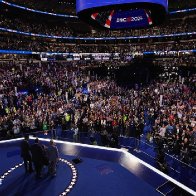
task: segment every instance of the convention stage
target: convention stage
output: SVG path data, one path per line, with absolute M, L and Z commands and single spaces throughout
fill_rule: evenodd
M 195 191 L 194 191 L 141 160 L 129 153 L 123 149 L 115 149 L 75 143 L 60 141 L 55 141 L 58 147 L 60 155 L 57 171 L 57 177 L 46 176 L 47 168 L 43 168 L 44 178 L 37 180 L 34 173 L 30 174 L 25 174 L 22 158 L 20 156 L 20 143 L 22 138 L 13 140 L 3 141 L 0 142 L 0 157 L 1 161 L 0 174 L 0 196 L 49 196 L 66 195 L 75 196 L 127 196 L 148 195 L 152 196 L 157 195 L 195 195 Z M 47 146 L 48 145 L 49 139 L 40 138 L 41 143 Z M 76 158 L 81 158 L 82 162 L 75 165 L 72 160 Z M 33 143 L 34 138 L 30 137 L 30 143 Z

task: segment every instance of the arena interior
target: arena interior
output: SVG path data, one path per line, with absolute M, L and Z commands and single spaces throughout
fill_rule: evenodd
M 173 196 L 183 196 L 196 195 L 196 0 L 98 0 L 0 0 L 0 196 L 55 196 L 59 195 L 82 196 L 152 196 L 156 195 Z

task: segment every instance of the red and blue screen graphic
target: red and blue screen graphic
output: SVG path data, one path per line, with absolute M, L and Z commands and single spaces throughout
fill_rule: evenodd
M 150 15 L 150 11 L 149 11 L 142 9 L 137 9 L 135 10 L 116 10 L 118 11 L 113 10 L 105 12 L 97 12 L 92 14 L 91 17 L 92 19 L 96 21 L 101 25 L 107 28 L 112 29 L 134 28 L 143 27 L 147 27 L 153 24 L 153 23 L 152 19 Z

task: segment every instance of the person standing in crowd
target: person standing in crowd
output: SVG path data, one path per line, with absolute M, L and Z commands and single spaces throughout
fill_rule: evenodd
M 28 140 L 29 140 L 29 136 L 27 134 L 26 136 L 25 134 L 24 139 L 21 143 L 21 156 L 23 159 L 24 160 L 25 172 L 28 173 L 28 172 L 31 173 L 33 172 L 32 163 L 32 158 L 30 150 L 30 146 Z
M 55 140 L 56 136 L 56 129 L 54 121 L 52 120 L 50 124 L 50 128 L 52 136 L 52 138 L 54 138 Z
M 73 140 L 74 142 L 78 142 L 79 138 L 78 131 L 79 131 L 77 125 L 75 125 L 73 129 L 74 134 L 73 135 Z
M 43 162 L 44 153 L 43 148 L 39 142 L 39 140 L 37 137 L 35 140 L 35 143 L 31 146 L 32 160 L 33 161 L 36 173 L 36 177 L 39 178 L 43 177 L 41 176 L 41 172 L 43 167 L 43 164 L 44 160 Z
M 50 144 L 48 148 L 47 149 L 48 158 L 49 160 L 49 164 L 48 173 L 53 176 L 56 176 L 56 169 L 57 163 L 59 156 L 58 149 L 53 140 L 50 140 Z
M 46 120 L 44 120 L 42 126 L 42 128 L 45 134 L 47 134 L 48 130 L 48 124 Z
M 141 132 L 141 129 L 142 125 L 137 122 L 136 121 L 135 136 L 134 134 L 135 140 L 135 150 L 136 152 L 140 152 L 140 141 L 141 137 L 140 139 Z

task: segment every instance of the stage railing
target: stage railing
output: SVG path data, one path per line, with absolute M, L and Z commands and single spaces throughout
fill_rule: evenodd
M 173 151 L 167 147 L 169 146 L 163 148 L 166 148 L 164 149 L 163 149 L 165 157 L 165 161 L 167 168 L 167 174 L 173 178 L 190 187 L 195 190 L 196 190 L 196 169 L 195 164 L 196 166 L 196 161 L 190 158 L 188 162 L 187 163 L 182 160 L 183 156 L 181 155 L 177 156 L 171 152 Z M 151 143 L 143 140 L 146 140 L 144 139 L 139 140 L 135 138 L 128 138 L 120 137 L 120 142 L 121 146 L 122 146 L 129 149 L 131 153 L 143 160 L 156 167 L 158 166 L 157 153 L 157 147 L 154 143 L 154 142 Z
M 196 169 L 193 165 L 194 161 L 187 163 L 183 162 L 180 157 L 171 154 L 170 150 L 166 146 L 164 150 L 165 154 L 165 161 L 167 165 L 168 171 L 167 170 L 168 175 L 175 179 L 192 188 L 192 189 L 196 190 Z M 140 140 L 139 140 L 133 137 L 128 137 L 120 136 L 118 139 L 118 147 L 121 147 L 129 149 L 129 153 L 130 152 L 141 159 L 156 167 L 157 167 L 157 147 L 153 141 L 153 143 L 147 142 L 143 136 Z M 99 145 L 103 145 L 103 138 L 104 136 L 99 133 L 80 132 L 76 135 L 75 136 L 74 131 L 62 131 L 62 133 L 59 137 L 59 139 L 73 142 L 77 142 L 86 144 Z M 110 141 L 108 141 L 107 145 L 110 146 Z M 56 134 L 58 138 L 59 133 L 56 133 Z

